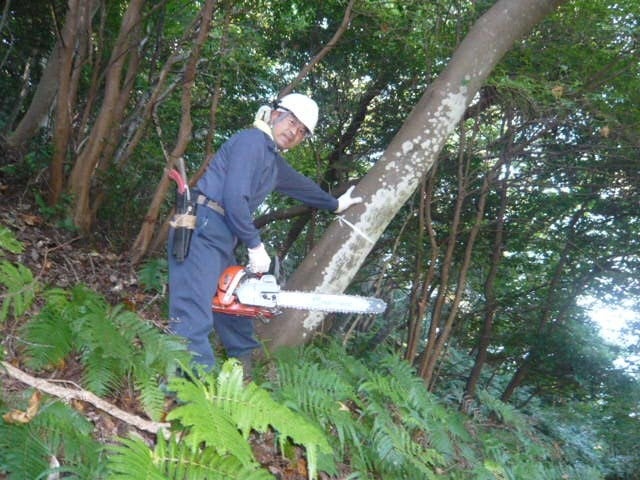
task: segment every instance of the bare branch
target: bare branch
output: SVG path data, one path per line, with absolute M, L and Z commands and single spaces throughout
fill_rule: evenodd
M 56 385 L 47 380 L 34 377 L 4 361 L 0 363 L 9 376 L 17 380 L 38 390 L 59 398 L 65 401 L 76 400 L 86 402 L 116 418 L 140 430 L 155 434 L 161 433 L 168 436 L 169 423 L 156 422 L 147 420 L 120 409 L 90 392 L 85 390 L 67 388 Z
M 338 41 L 347 29 L 353 17 L 353 7 L 356 0 L 350 0 L 345 11 L 341 24 L 327 44 L 312 58 L 310 62 L 305 65 L 300 71 L 297 77 L 279 93 L 279 98 L 287 94 L 292 92 L 295 87 L 306 77 L 316 64 L 318 64 L 336 45 Z

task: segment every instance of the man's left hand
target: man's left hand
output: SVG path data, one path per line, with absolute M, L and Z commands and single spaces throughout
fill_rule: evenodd
M 334 213 L 340 214 L 351 206 L 355 204 L 362 203 L 363 201 L 362 197 L 353 197 L 352 193 L 355 187 L 356 186 L 351 186 L 345 193 L 338 198 L 338 207 Z

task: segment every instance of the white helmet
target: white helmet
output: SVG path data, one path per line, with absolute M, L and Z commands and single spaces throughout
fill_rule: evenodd
M 308 129 L 310 134 L 313 134 L 316 125 L 318 120 L 319 110 L 318 106 L 315 101 L 305 95 L 297 93 L 291 93 L 283 97 L 276 102 L 276 108 L 284 109 L 293 113 L 298 120 Z

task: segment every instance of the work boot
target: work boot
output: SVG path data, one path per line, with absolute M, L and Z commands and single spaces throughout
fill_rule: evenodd
M 243 368 L 243 378 L 246 383 L 252 381 L 253 362 L 251 353 L 247 353 L 236 358 L 240 361 Z

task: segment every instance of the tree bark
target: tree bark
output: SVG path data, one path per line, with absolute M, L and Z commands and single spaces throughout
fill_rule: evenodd
M 417 355 L 423 329 L 422 325 L 425 319 L 431 296 L 435 288 L 433 284 L 436 273 L 437 260 L 440 250 L 432 224 L 431 213 L 431 205 L 435 175 L 429 175 L 422 186 L 419 219 L 419 229 L 417 246 L 419 250 L 416 255 L 415 269 L 408 322 L 407 335 L 407 348 L 405 354 L 405 360 L 413 363 Z M 428 232 L 431 254 L 428 269 L 424 272 L 421 244 L 424 229 Z
M 476 356 L 473 367 L 467 380 L 463 397 L 463 402 L 461 406 L 464 412 L 469 403 L 466 400 L 474 397 L 479 379 L 487 358 L 487 354 L 493 332 L 493 326 L 495 317 L 498 307 L 495 291 L 495 283 L 503 252 L 504 225 L 507 202 L 507 186 L 508 174 L 501 181 L 500 197 L 501 197 L 499 210 L 497 215 L 492 255 L 490 266 L 484 286 L 485 304 L 483 325 L 478 342 Z
M 88 233 L 93 223 L 93 213 L 91 203 L 91 197 L 93 182 L 97 167 L 105 168 L 99 164 L 110 160 L 102 157 L 110 143 L 116 142 L 114 131 L 114 125 L 118 125 L 122 117 L 123 111 L 123 97 L 128 97 L 128 90 L 131 85 L 130 80 L 132 72 L 127 72 L 127 76 L 124 86 L 120 82 L 128 55 L 136 55 L 137 45 L 136 36 L 130 36 L 140 27 L 141 11 L 145 0 L 131 0 L 123 17 L 121 28 L 113 49 L 106 75 L 104 98 L 103 103 L 85 146 L 78 156 L 70 176 L 70 190 L 74 196 L 73 203 L 73 222 L 83 233 Z
M 19 149 L 29 142 L 37 133 L 40 127 L 48 115 L 54 101 L 59 85 L 59 76 L 60 64 L 58 61 L 61 47 L 59 39 L 50 55 L 33 97 L 25 114 L 21 119 L 16 128 L 7 136 L 6 141 L 8 146 L 14 149 Z
M 358 228 L 353 230 L 345 222 L 335 221 L 291 278 L 286 287 L 335 293 L 344 291 L 351 281 L 373 247 L 370 239 L 378 239 L 397 212 L 413 193 L 424 175 L 434 164 L 448 136 L 453 132 L 468 106 L 495 66 L 512 45 L 565 0 L 500 0 L 476 22 L 453 55 L 447 68 L 426 91 L 378 162 L 357 186 L 355 194 L 363 196 L 365 203 L 352 207 L 343 217 Z M 325 316 L 318 312 L 288 311 L 275 322 L 258 326 L 259 333 L 270 348 L 288 345 L 298 345 L 310 340 Z
M 79 80 L 78 71 L 81 66 L 87 50 L 87 34 L 95 9 L 93 2 L 81 2 L 77 0 L 69 0 L 68 11 L 62 32 L 59 48 L 60 55 L 57 61 L 59 65 L 59 89 L 56 102 L 54 137 L 53 139 L 54 151 L 49 170 L 49 205 L 57 204 L 64 188 L 64 163 L 66 159 L 72 134 L 71 123 L 76 101 L 77 85 Z

